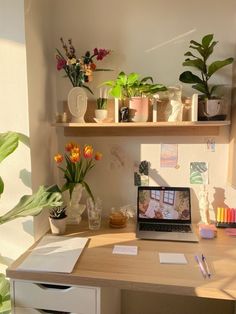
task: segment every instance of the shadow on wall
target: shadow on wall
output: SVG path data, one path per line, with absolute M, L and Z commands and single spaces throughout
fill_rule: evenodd
M 157 185 L 162 186 L 169 186 L 169 185 L 158 172 L 157 170 L 150 167 L 149 172 L 149 176 L 155 181 Z
M 23 184 L 27 187 L 32 188 L 31 179 L 31 172 L 30 172 L 26 169 L 22 169 L 20 172 L 19 178 L 20 178 Z
M 213 195 L 213 202 L 211 203 L 214 211 L 216 215 L 217 209 L 217 207 L 227 208 L 229 207 L 225 202 L 225 189 L 217 187 L 214 187 L 215 191 Z

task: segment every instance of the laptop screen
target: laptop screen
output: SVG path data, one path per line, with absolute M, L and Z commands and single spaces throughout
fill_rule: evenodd
M 190 223 L 191 221 L 190 189 L 191 188 L 179 187 L 152 187 L 142 186 L 138 188 L 138 214 L 137 212 L 138 221 L 147 222 L 156 222 L 154 221 L 163 222 Z

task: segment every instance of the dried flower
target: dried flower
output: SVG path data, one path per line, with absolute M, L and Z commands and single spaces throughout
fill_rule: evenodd
M 70 80 L 74 88 L 75 86 L 83 87 L 89 90 L 93 94 L 92 90 L 88 86 L 84 84 L 92 81 L 93 77 L 93 71 L 111 71 L 108 69 L 97 69 L 96 65 L 92 59 L 96 57 L 97 61 L 103 60 L 106 56 L 110 54 L 111 51 L 106 49 L 101 49 L 95 48 L 93 55 L 88 50 L 85 55 L 79 58 L 76 55 L 76 51 L 74 47 L 71 39 L 68 40 L 68 45 L 64 42 L 63 38 L 60 38 L 64 52 L 66 57 L 64 57 L 62 53 L 57 49 L 57 53 L 56 57 L 57 61 L 57 71 L 64 69 L 66 75 Z

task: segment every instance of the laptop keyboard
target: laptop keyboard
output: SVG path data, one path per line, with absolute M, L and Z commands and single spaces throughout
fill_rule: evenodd
M 174 232 L 191 232 L 191 227 L 188 225 L 182 225 L 164 224 L 154 224 L 140 223 L 140 230 L 143 231 L 149 231 Z

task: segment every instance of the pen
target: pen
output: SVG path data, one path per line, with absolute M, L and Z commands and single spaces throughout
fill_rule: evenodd
M 205 279 L 207 277 L 207 275 L 202 263 L 197 255 L 196 254 L 195 259 L 198 264 L 202 274 Z
M 206 258 L 202 253 L 202 260 L 205 265 L 206 271 L 209 278 L 211 277 L 211 275 L 208 264 L 206 260 Z

